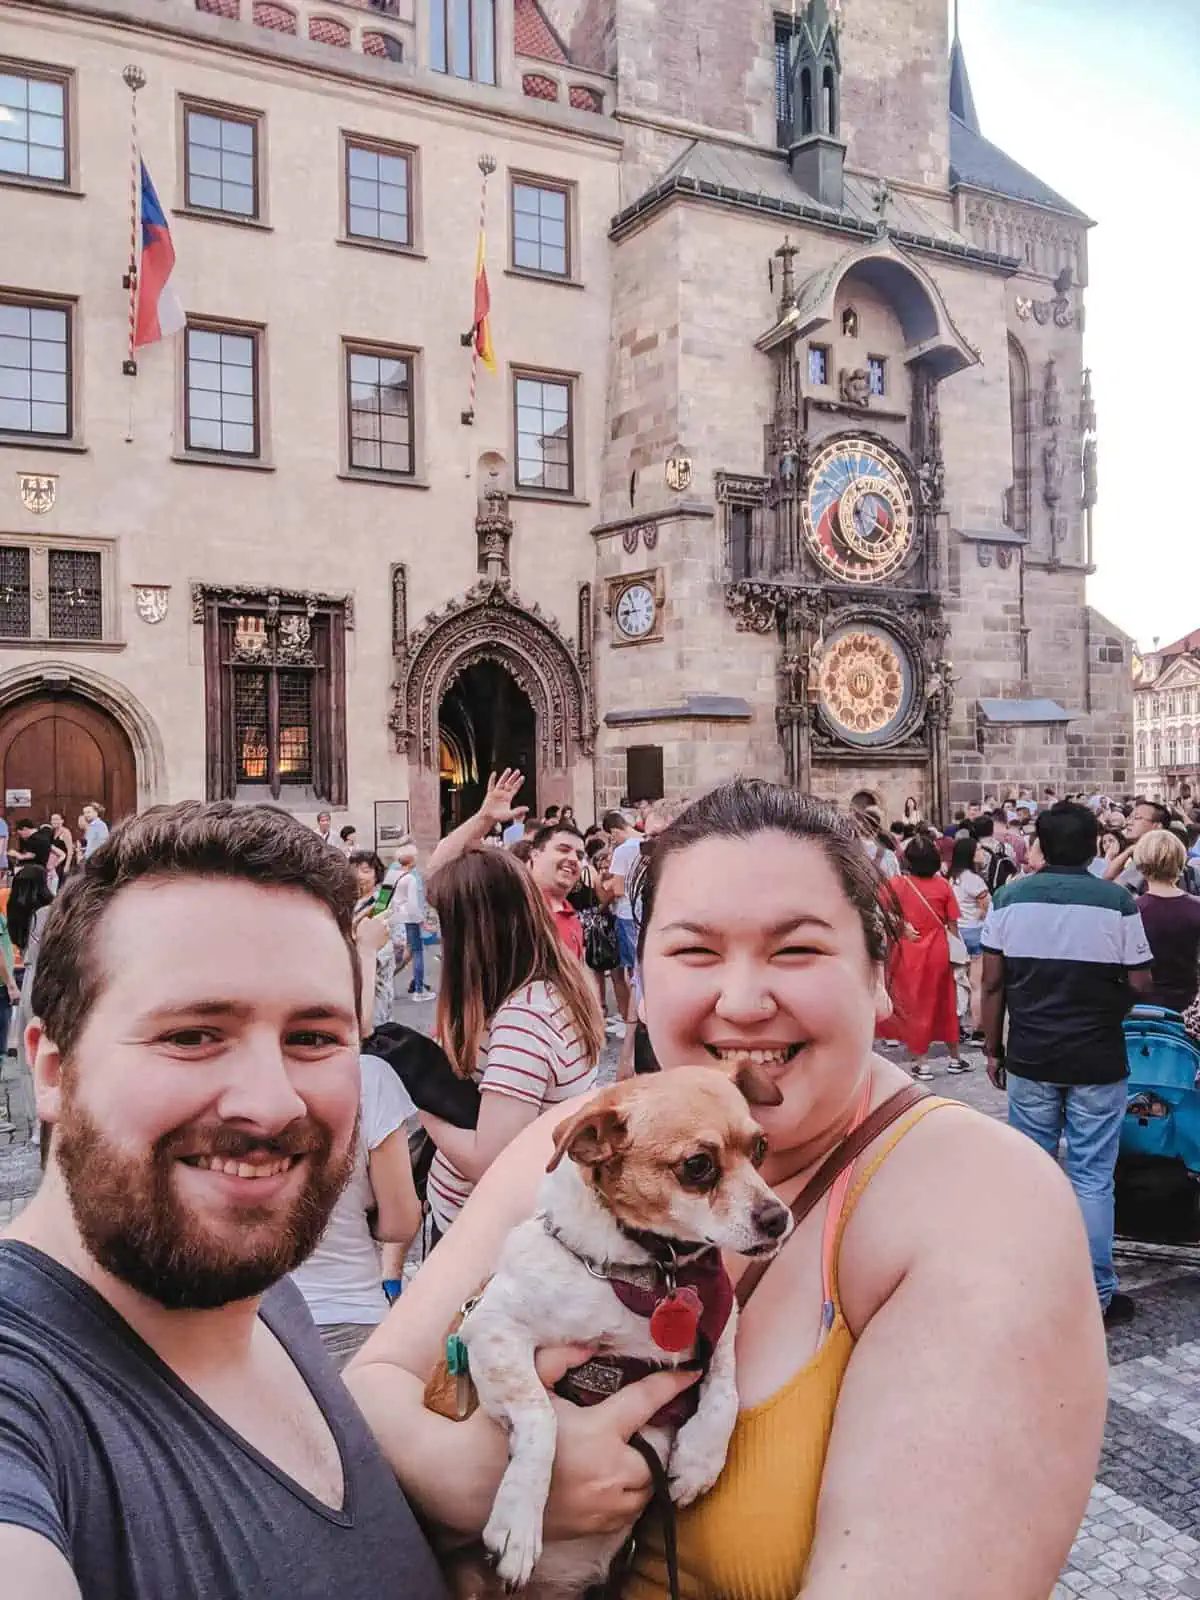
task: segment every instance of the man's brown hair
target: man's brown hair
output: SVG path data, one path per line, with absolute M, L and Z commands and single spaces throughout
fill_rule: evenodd
M 315 833 L 279 807 L 191 802 L 156 807 L 118 824 L 105 842 L 68 881 L 49 911 L 34 974 L 32 1010 L 64 1056 L 71 1052 L 104 985 L 96 935 L 105 912 L 121 890 L 142 879 L 225 878 L 267 886 L 298 888 L 327 907 L 336 922 L 351 960 L 355 995 L 359 990 L 359 959 L 351 927 L 357 887 L 345 859 L 328 848 Z

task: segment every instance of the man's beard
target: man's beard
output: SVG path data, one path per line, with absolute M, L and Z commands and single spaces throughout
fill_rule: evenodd
M 168 1310 L 208 1310 L 259 1295 L 301 1264 L 315 1249 L 353 1169 L 357 1129 L 342 1153 L 335 1155 L 329 1130 L 309 1117 L 292 1124 L 273 1139 L 261 1139 L 220 1124 L 202 1135 L 194 1128 L 177 1129 L 157 1141 L 147 1160 L 126 1152 L 109 1139 L 67 1091 L 52 1147 L 79 1232 L 89 1253 L 104 1270 Z M 286 1212 L 271 1206 L 227 1208 L 228 1226 L 245 1228 L 243 1245 L 209 1229 L 176 1192 L 174 1173 L 181 1153 L 211 1155 L 236 1161 L 257 1153 L 280 1157 L 304 1154 L 310 1170 L 304 1189 Z

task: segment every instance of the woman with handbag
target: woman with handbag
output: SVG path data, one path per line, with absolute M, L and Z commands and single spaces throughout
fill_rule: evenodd
M 982 932 L 991 903 L 991 895 L 981 871 L 987 864 L 987 854 L 980 842 L 971 834 L 955 841 L 947 876 L 953 890 L 958 912 L 958 929 L 967 959 L 964 963 L 969 975 L 969 1013 L 973 1037 L 982 1042 L 981 1017 Z
M 895 943 L 888 961 L 887 978 L 893 1013 L 877 1025 L 877 1038 L 900 1040 L 915 1058 L 911 1076 L 920 1081 L 932 1080 L 934 1072 L 926 1057 L 933 1042 L 945 1043 L 951 1052 L 946 1071 L 957 1075 L 973 1070 L 961 1057 L 956 988 L 951 958 L 951 939 L 959 946 L 958 907 L 951 884 L 940 875 L 940 854 L 932 841 L 920 835 L 909 842 L 904 855 L 908 874 L 890 879 L 885 890 L 905 925 L 905 935 Z

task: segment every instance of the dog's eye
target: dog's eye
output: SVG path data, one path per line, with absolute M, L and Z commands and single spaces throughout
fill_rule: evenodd
M 762 1165 L 768 1153 L 768 1142 L 765 1136 L 759 1134 L 752 1143 L 750 1156 L 752 1163 L 756 1168 Z
M 712 1155 L 706 1152 L 697 1152 L 683 1161 L 681 1168 L 682 1179 L 687 1186 L 701 1191 L 714 1187 L 719 1177 L 719 1168 Z

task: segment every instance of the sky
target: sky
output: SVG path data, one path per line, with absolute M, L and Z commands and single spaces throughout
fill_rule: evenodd
M 983 134 L 1097 221 L 1089 239 L 1089 286 L 1086 292 L 1085 363 L 1091 366 L 1099 419 L 1099 501 L 1095 515 L 1097 573 L 1089 582 L 1089 601 L 1148 650 L 1157 635 L 1164 645 L 1200 626 L 1200 530 L 1191 520 L 1200 494 L 1200 23 L 1200 0 L 959 0 L 960 32 Z

